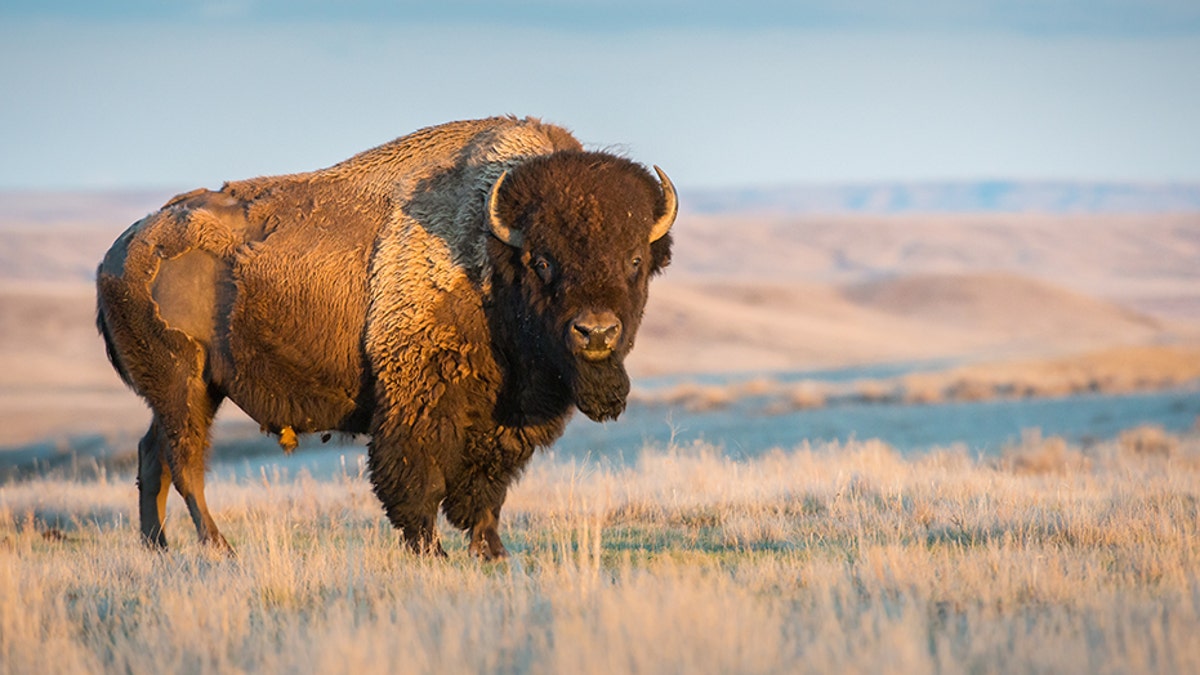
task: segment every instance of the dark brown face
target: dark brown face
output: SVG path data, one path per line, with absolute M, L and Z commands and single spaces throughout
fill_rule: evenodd
M 545 360 L 568 385 L 577 407 L 595 421 L 615 418 L 624 408 L 630 384 L 622 362 L 633 345 L 647 297 L 648 280 L 669 261 L 670 237 L 667 231 L 675 214 L 673 190 L 667 181 L 665 190 L 642 166 L 607 154 L 566 152 L 528 161 L 503 178 L 489 203 L 494 233 L 509 246 L 504 265 L 497 264 L 500 283 L 509 283 L 520 297 L 527 326 L 528 354 Z

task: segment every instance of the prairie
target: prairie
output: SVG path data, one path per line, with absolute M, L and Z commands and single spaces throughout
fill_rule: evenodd
M 733 461 L 705 446 L 647 448 L 636 465 L 622 468 L 539 459 L 510 496 L 503 535 L 514 555 L 510 562 L 484 566 L 469 558 L 458 535 L 446 535 L 449 560 L 425 560 L 404 553 L 357 467 L 331 480 L 265 474 L 254 481 L 215 480 L 209 498 L 238 554 L 227 560 L 198 547 L 175 496 L 170 505 L 174 549 L 162 555 L 141 548 L 130 525 L 136 489 L 126 475 L 83 481 L 44 478 L 0 486 L 0 669 L 9 672 L 325 672 L 973 672 L 1196 672 L 1200 666 L 1200 437 L 1141 429 L 1086 450 L 1033 434 L 998 458 L 974 458 L 960 450 L 935 448 L 907 459 L 878 441 L 780 450 L 755 460 Z
M 482 565 L 468 557 L 461 537 L 442 522 L 449 560 L 425 560 L 406 554 L 368 485 L 358 449 L 347 448 L 337 474 L 278 468 L 212 472 L 208 500 L 238 556 L 224 559 L 199 546 L 178 497 L 169 498 L 169 553 L 146 551 L 137 540 L 132 454 L 149 412 L 112 374 L 94 329 L 91 274 L 112 239 L 166 194 L 0 194 L 0 673 L 113 672 L 749 672 L 1200 672 L 1200 436 L 1193 422 L 1200 347 L 1196 214 L 682 215 L 674 264 L 653 286 L 639 344 L 628 364 L 636 386 L 626 418 L 671 423 L 672 409 L 780 429 L 788 440 L 769 452 L 740 452 L 736 433 L 695 444 L 635 441 L 637 429 L 573 452 L 542 452 L 508 498 L 501 534 L 513 555 L 507 563 Z M 1000 453 L 980 454 L 971 429 L 947 447 L 904 446 L 879 440 L 817 441 L 813 415 L 934 410 L 948 423 L 965 400 L 1136 392 L 1171 387 L 1183 422 L 1073 440 L 1029 429 Z M 231 405 L 217 421 L 215 455 L 258 454 L 273 443 Z M 853 382 L 795 378 L 797 371 L 935 363 Z M 762 417 L 745 414 L 748 400 L 762 402 Z

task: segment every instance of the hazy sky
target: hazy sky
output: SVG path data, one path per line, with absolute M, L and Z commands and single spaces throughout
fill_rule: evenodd
M 509 113 L 535 115 L 566 125 L 593 147 L 616 147 L 639 161 L 661 164 L 682 188 L 885 180 L 1072 179 L 1200 182 L 1200 2 L 1137 0 L 952 0 L 906 3 L 883 0 L 758 1 L 628 0 L 387 2 L 376 0 L 324 3 L 301 0 L 57 2 L 53 0 L 0 0 L 0 188 L 216 187 L 225 179 L 319 168 L 420 127 L 454 119 Z

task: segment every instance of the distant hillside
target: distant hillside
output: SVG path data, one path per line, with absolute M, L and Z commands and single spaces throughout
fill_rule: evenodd
M 676 243 L 669 278 L 768 280 L 778 283 L 794 282 L 851 284 L 912 275 L 999 272 L 1034 278 L 1084 294 L 1116 302 L 1159 317 L 1195 321 L 1200 318 L 1200 211 L 1180 214 L 915 214 L 802 214 L 790 215 L 684 214 L 675 228 Z
M 1140 184 L 1118 183 L 983 181 L 978 182 L 910 183 L 888 183 L 845 185 L 802 185 L 765 188 L 699 190 L 686 192 L 680 201 L 693 213 L 708 214 L 811 214 L 1012 213 L 1089 214 L 1200 212 L 1200 184 Z
M 1175 340 L 1184 334 L 1153 318 L 1104 300 L 1098 300 L 1037 280 L 1006 274 L 925 274 L 840 286 L 824 284 L 662 279 L 654 284 L 636 349 L 628 362 L 636 375 L 694 371 L 787 370 L 877 362 L 954 357 L 972 359 L 1065 353 L 1111 346 Z
M 165 191 L 60 192 L 0 191 L 0 281 L 43 282 L 90 282 L 101 258 L 116 237 L 131 224 L 162 205 L 173 193 Z

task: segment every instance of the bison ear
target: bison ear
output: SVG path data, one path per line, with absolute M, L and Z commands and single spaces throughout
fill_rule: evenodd
M 665 207 L 663 213 L 652 227 L 649 240 L 653 243 L 668 233 L 676 218 L 678 211 L 678 205 L 676 193 L 672 183 L 669 178 L 661 168 L 656 165 L 653 168 L 659 177 L 664 197 Z
M 508 245 L 520 249 L 523 244 L 523 235 L 521 231 L 510 228 L 503 221 L 499 214 L 498 205 L 500 188 L 507 175 L 507 171 L 503 171 L 491 188 L 486 200 L 485 207 L 491 233 L 498 239 Z
M 650 270 L 651 277 L 662 273 L 666 267 L 670 264 L 671 258 L 672 235 L 669 232 L 650 244 L 651 253 Z

